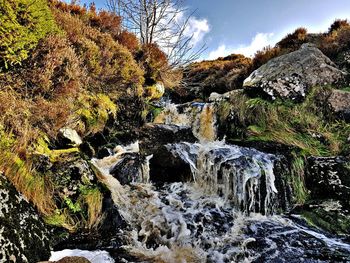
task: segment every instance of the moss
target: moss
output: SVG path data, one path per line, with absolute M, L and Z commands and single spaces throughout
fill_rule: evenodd
M 98 132 L 104 129 L 104 127 L 110 117 L 114 117 L 115 119 L 118 109 L 117 105 L 106 95 L 102 94 L 93 95 L 92 93 L 88 95 L 82 95 L 78 102 L 78 108 L 76 112 L 85 126 L 85 134 L 94 133 Z
M 164 92 L 165 91 L 163 86 L 161 85 L 163 84 L 155 84 L 151 86 L 147 86 L 145 89 L 146 96 L 146 100 L 151 101 L 151 100 L 155 100 L 159 99 L 163 96 Z
M 311 211 L 303 211 L 301 215 L 305 218 L 309 225 L 318 227 L 332 233 L 339 234 L 349 234 L 350 232 L 350 217 L 334 211 L 326 211 L 322 208 L 318 208 Z
M 54 21 L 46 0 L 0 0 L 0 33 L 2 36 L 0 40 L 0 68 L 7 68 L 11 65 L 18 64 L 29 56 L 29 52 L 36 46 L 39 40 L 45 37 L 48 33 L 58 32 L 58 29 Z

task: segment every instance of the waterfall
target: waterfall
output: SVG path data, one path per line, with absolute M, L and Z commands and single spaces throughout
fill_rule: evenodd
M 217 137 L 216 117 L 215 106 L 213 103 L 200 103 L 196 102 L 196 103 L 177 105 L 171 103 L 167 104 L 162 112 L 155 118 L 154 123 L 170 124 L 187 127 L 191 128 L 194 135 L 200 142 L 205 142 L 214 141 Z
M 216 141 L 203 144 L 199 143 L 190 144 L 185 142 L 174 144 L 168 144 L 166 147 L 174 156 L 179 157 L 190 166 L 194 181 L 196 185 L 210 193 L 222 195 L 225 199 L 233 202 L 235 208 L 248 212 L 259 212 L 269 214 L 273 212 L 274 205 L 273 201 L 277 192 L 274 182 L 275 178 L 273 171 L 274 163 L 276 159 L 274 155 L 263 153 L 253 149 L 226 144 L 222 141 Z
M 193 176 L 193 182 L 174 183 L 155 186 L 149 183 L 146 174 L 139 175 L 146 181 L 122 185 L 109 173 L 122 159 L 124 153 L 138 152 L 138 144 L 115 147 L 113 155 L 99 160 L 94 158 L 92 162 L 98 172 L 99 179 L 106 184 L 119 211 L 130 227 L 122 230 L 123 238 L 128 244 L 122 247 L 127 254 L 136 258 L 141 262 L 178 263 L 209 262 L 221 263 L 232 262 L 273 262 L 281 257 L 286 262 L 291 258 L 302 258 L 305 253 L 311 249 L 317 253 L 320 247 L 342 252 L 350 249 L 348 245 L 302 226 L 295 224 L 290 220 L 277 215 L 269 216 L 273 211 L 276 192 L 273 169 L 277 157 L 253 149 L 226 144 L 222 141 L 201 143 L 188 143 L 184 142 L 166 145 L 167 149 L 190 166 Z M 140 171 L 149 172 L 148 157 L 141 166 Z M 239 210 L 251 213 L 243 213 Z

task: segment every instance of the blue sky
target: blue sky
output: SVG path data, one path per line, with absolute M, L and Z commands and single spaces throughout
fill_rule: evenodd
M 303 26 L 308 28 L 309 32 L 321 32 L 326 31 L 330 24 L 337 18 L 350 18 L 350 0 L 183 0 L 190 10 L 197 10 L 191 24 L 190 32 L 195 33 L 196 41 L 199 45 L 206 43 L 207 48 L 201 57 L 213 59 L 219 56 L 224 56 L 233 53 L 242 53 L 248 56 L 267 45 L 273 45 L 285 35 L 298 27 Z M 94 0 L 95 4 L 100 8 L 105 8 L 105 0 Z M 81 0 L 81 3 L 90 3 L 90 0 Z

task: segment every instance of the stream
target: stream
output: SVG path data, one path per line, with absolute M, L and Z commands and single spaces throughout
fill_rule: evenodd
M 113 201 L 130 227 L 122 231 L 123 238 L 128 245 L 123 247 L 127 254 L 136 259 L 132 261 L 126 259 L 120 262 L 159 262 L 174 263 L 207 262 L 211 263 L 246 262 L 350 262 L 350 242 L 328 234 L 307 225 L 298 215 L 282 215 L 278 207 L 277 192 L 275 181 L 274 166 L 280 157 L 262 152 L 255 149 L 226 144 L 224 140 L 217 140 L 214 109 L 212 104 L 198 104 L 181 110 L 180 114 L 177 105 L 169 105 L 154 122 L 184 126 L 191 126 L 194 134 L 199 140 L 195 143 L 183 142 L 165 145 L 169 152 L 189 165 L 193 177 L 191 181 L 159 184 L 154 184 L 150 181 L 149 170 L 149 161 L 153 156 L 148 157 L 140 169 L 141 181 L 124 186 L 110 174 L 111 169 L 121 161 L 124 153 L 139 153 L 139 147 L 137 142 L 127 146 L 117 146 L 111 155 L 102 159 L 91 159 L 99 173 L 99 178 L 111 191 Z M 114 262 L 107 252 L 99 251 L 65 250 L 53 252 L 51 260 L 56 260 L 68 255 L 79 255 L 84 256 L 94 263 L 107 262 Z

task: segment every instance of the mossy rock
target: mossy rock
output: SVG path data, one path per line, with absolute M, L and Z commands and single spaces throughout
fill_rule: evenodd
M 310 201 L 305 207 L 301 214 L 305 218 L 309 224 L 320 228 L 334 234 L 346 235 L 350 235 L 350 214 L 342 208 L 342 204 L 338 201 L 332 200 L 325 200 L 323 201 Z

